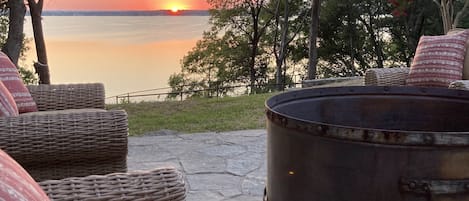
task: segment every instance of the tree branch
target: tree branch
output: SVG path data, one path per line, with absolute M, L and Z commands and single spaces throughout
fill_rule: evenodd
M 466 0 L 464 6 L 457 14 L 455 18 L 453 23 L 452 28 L 457 28 L 458 24 L 459 25 L 461 18 L 467 15 L 466 10 L 468 10 L 469 6 L 469 0 Z

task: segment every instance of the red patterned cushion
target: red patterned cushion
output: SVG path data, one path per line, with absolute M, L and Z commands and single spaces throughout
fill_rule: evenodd
M 466 41 L 466 53 L 464 65 L 463 71 L 463 75 L 462 79 L 465 80 L 469 80 L 469 49 L 468 51 L 469 45 L 469 37 Z M 448 35 L 457 34 L 463 31 L 467 31 L 469 29 L 464 29 L 456 28 L 451 30 L 447 33 Z
M 19 115 L 17 106 L 12 96 L 8 90 L 3 83 L 3 82 L 0 81 L 0 117 L 17 116 Z
M 0 200 L 11 201 L 25 200 L 30 201 L 45 201 L 50 200 L 45 193 L 29 174 L 14 160 L 7 154 L 4 151 L 0 150 Z
M 0 79 L 6 87 L 9 90 L 15 101 L 19 111 L 19 113 L 32 112 L 37 111 L 37 107 L 29 91 L 25 86 L 22 80 L 16 67 L 7 56 L 2 52 L 0 52 Z
M 462 79 L 462 74 L 466 49 L 465 45 L 466 41 L 469 36 L 469 30 L 452 35 L 432 36 L 421 36 L 411 67 L 408 79 L 406 81 L 406 85 L 417 86 L 446 87 L 453 81 Z

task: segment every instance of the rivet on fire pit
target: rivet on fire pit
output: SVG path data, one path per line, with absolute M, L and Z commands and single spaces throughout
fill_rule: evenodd
M 433 144 L 434 142 L 434 140 L 433 136 L 429 135 L 425 135 L 424 137 L 423 135 L 423 139 L 425 143 L 429 144 Z
M 410 184 L 408 185 L 410 189 L 415 189 L 416 185 L 416 183 L 412 181 L 413 182 L 408 183 Z

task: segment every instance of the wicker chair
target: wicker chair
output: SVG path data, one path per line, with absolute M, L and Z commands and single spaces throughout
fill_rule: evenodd
M 36 181 L 93 175 L 102 175 L 117 172 L 126 172 L 127 140 L 128 130 L 127 113 L 121 110 L 111 111 L 104 110 L 104 86 L 100 84 L 75 84 L 71 85 L 50 85 L 28 86 L 40 112 L 26 113 L 16 117 L 0 117 L 0 149 L 4 150 L 25 168 Z
M 409 74 L 410 68 L 376 68 L 372 69 L 368 69 L 365 74 L 365 86 L 390 86 L 394 85 L 399 86 L 404 86 L 407 78 Z M 469 80 L 458 80 L 451 83 L 448 87 L 454 89 L 469 90 Z
M 166 167 L 144 172 L 122 173 L 118 173 L 101 176 L 94 175 L 80 178 L 76 177 L 59 180 L 52 180 L 44 181 L 39 183 L 51 200 L 58 201 L 92 200 L 95 201 L 108 200 L 131 201 L 184 201 L 186 193 L 185 184 L 181 172 L 174 168 L 170 167 Z

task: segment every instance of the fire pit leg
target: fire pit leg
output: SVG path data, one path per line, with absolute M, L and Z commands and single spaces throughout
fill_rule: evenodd
M 264 189 L 264 192 L 263 201 L 268 201 L 267 190 L 266 186 Z

